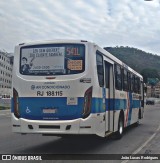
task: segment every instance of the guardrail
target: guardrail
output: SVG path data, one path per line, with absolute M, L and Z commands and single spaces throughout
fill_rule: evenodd
M 0 99 L 0 110 L 5 109 L 9 109 L 11 105 L 11 99 Z

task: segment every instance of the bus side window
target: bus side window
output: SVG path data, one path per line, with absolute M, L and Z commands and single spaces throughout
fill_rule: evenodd
M 135 87 L 135 93 L 139 92 L 138 91 L 138 88 L 137 77 L 135 77 L 135 84 L 134 89 Z
M 132 92 L 135 92 L 135 77 L 132 73 L 131 80 L 131 88 Z
M 97 67 L 97 72 L 98 76 L 99 86 L 102 87 L 104 86 L 104 72 L 103 59 L 102 55 L 98 53 L 96 53 L 96 57 Z
M 124 91 L 128 91 L 128 77 L 127 70 L 125 69 L 123 69 L 123 89 Z
M 105 87 L 108 88 L 109 88 L 109 84 L 110 76 L 109 78 L 110 75 L 110 71 L 109 73 L 110 69 L 109 65 L 105 60 Z
M 122 74 L 121 67 L 118 65 L 116 65 L 115 68 L 115 86 L 117 90 L 122 90 Z
M 139 93 L 140 95 L 140 79 L 137 77 L 135 77 L 135 93 Z
M 127 72 L 128 84 L 128 91 L 131 91 L 131 73 L 129 72 Z
M 141 94 L 141 82 L 139 77 L 138 80 L 138 93 Z

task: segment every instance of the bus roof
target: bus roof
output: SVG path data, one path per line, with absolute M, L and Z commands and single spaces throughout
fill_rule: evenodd
M 24 43 L 20 43 L 18 46 L 24 45 L 22 46 L 26 45 L 25 46 L 29 45 L 44 44 L 59 43 L 84 43 L 89 41 L 85 40 L 73 40 L 65 39 L 67 40 L 63 39 L 65 40 L 61 39 L 55 39 L 57 40 L 52 40 L 38 41 Z

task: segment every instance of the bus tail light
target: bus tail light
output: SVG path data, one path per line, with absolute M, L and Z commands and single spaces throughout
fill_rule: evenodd
M 14 108 L 14 113 L 15 117 L 20 118 L 19 108 L 18 97 L 18 91 L 17 93 L 16 89 L 13 88 L 13 108 L 14 106 L 13 110 Z
M 84 101 L 83 114 L 82 112 L 83 118 L 87 118 L 89 115 L 91 111 L 91 107 L 92 97 L 92 87 L 91 87 L 88 89 L 87 90 L 84 95 Z

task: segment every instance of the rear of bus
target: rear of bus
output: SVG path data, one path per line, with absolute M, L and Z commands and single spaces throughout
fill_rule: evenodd
M 56 42 L 46 42 L 31 44 L 21 44 L 15 47 L 14 65 L 13 72 L 13 82 L 12 113 L 12 126 L 13 132 L 22 133 L 35 133 L 59 135 L 64 134 L 95 134 L 95 126 L 94 128 L 95 120 L 91 113 L 92 93 L 93 86 L 90 69 L 88 65 L 88 49 L 89 43 L 85 41 L 60 41 Z

